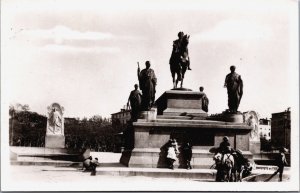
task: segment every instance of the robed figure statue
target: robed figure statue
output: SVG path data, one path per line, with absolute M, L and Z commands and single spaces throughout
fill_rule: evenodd
M 146 68 L 141 71 L 138 65 L 138 77 L 140 88 L 142 91 L 142 101 L 141 110 L 147 111 L 151 109 L 151 108 L 154 104 L 155 100 L 155 96 L 156 90 L 157 79 L 155 75 L 154 70 L 150 68 L 151 65 L 149 61 L 146 61 L 145 66 L 146 64 Z
M 228 102 L 229 112 L 233 113 L 237 113 L 237 110 L 239 106 L 243 93 L 243 82 L 240 75 L 235 72 L 235 66 L 231 66 L 230 69 L 231 73 L 230 73 L 226 76 L 225 81 L 224 87 L 227 87 L 228 98 Z
M 139 113 L 140 111 L 141 105 L 141 101 L 142 95 L 138 89 L 138 85 L 136 83 L 134 86 L 135 88 L 136 89 L 132 90 L 129 96 L 127 105 L 128 107 L 130 102 L 131 110 L 131 119 L 132 121 L 136 121 L 138 118 Z

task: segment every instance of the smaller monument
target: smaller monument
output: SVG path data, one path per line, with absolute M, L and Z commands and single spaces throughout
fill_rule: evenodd
M 65 144 L 64 127 L 64 119 L 63 114 L 64 108 L 57 103 L 54 103 L 47 107 L 48 110 L 47 125 L 45 141 L 45 147 L 48 148 L 65 148 Z
M 244 114 L 244 121 L 249 127 L 250 125 L 252 129 L 250 133 L 249 140 L 249 148 L 252 153 L 260 153 L 261 149 L 261 145 L 259 133 L 259 127 L 258 129 L 259 121 L 259 114 L 254 111 L 249 111 L 245 113 Z

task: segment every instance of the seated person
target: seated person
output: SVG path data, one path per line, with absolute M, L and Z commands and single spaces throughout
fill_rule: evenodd
M 95 159 L 91 161 L 91 168 L 92 170 L 96 170 L 96 168 L 99 164 L 97 156 Z
M 88 158 L 83 161 L 83 165 L 82 169 L 85 169 L 86 171 L 91 170 L 91 166 L 92 156 L 88 156 L 90 157 Z

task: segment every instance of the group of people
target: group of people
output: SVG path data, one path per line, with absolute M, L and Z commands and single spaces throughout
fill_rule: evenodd
M 242 178 L 250 175 L 253 169 L 249 159 L 248 159 L 243 156 L 241 151 L 231 148 L 229 141 L 229 137 L 225 136 L 220 144 L 220 145 L 216 150 L 216 154 L 220 153 L 221 155 L 219 162 L 216 162 L 216 166 L 217 172 L 216 177 L 216 181 L 226 181 L 226 180 L 230 181 L 234 179 L 236 181 L 241 181 Z M 264 181 L 269 181 L 275 176 L 279 173 L 279 181 L 282 181 L 282 179 L 284 168 L 288 164 L 285 155 L 288 151 L 286 148 L 282 147 L 279 150 L 279 152 L 275 158 L 275 163 L 273 163 L 277 166 L 277 170 L 268 178 Z M 230 170 L 230 176 L 226 176 L 226 170 Z M 232 164 L 230 169 L 230 165 L 229 167 L 227 166 L 231 164 Z M 239 176 L 235 176 L 233 175 L 238 175 Z
M 175 163 L 180 153 L 176 139 L 170 139 L 167 145 L 167 156 L 166 156 L 168 164 L 168 168 L 170 169 L 174 169 L 174 161 Z M 191 163 L 192 153 L 192 148 L 190 144 L 190 143 L 186 142 L 188 143 L 184 143 L 182 147 L 182 157 L 185 164 L 186 169 L 192 169 Z

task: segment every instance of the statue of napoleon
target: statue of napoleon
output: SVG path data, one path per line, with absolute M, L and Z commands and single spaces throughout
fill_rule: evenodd
M 146 111 L 150 110 L 153 105 L 154 105 L 155 99 L 156 88 L 157 80 L 156 76 L 153 69 L 150 68 L 151 65 L 149 60 L 145 62 L 146 68 L 141 71 L 140 70 L 139 65 L 138 68 L 137 72 L 140 88 L 142 91 L 142 100 L 141 109 L 142 111 Z
M 236 67 L 235 66 L 231 66 L 230 69 L 231 73 L 228 74 L 225 79 L 224 87 L 227 87 L 228 98 L 228 102 L 229 112 L 231 113 L 235 113 L 239 112 L 237 110 L 239 106 L 243 93 L 243 82 L 240 75 L 235 72 Z
M 190 60 L 188 51 L 189 37 L 191 36 L 186 35 L 182 32 L 178 32 L 178 39 L 174 41 L 173 42 L 173 47 L 171 56 L 169 61 L 173 82 L 173 89 L 177 88 L 177 85 L 180 80 L 181 82 L 180 88 L 181 87 L 182 88 L 185 73 L 187 69 L 191 71 L 190 64 Z M 175 81 L 175 75 L 177 75 L 177 79 Z

